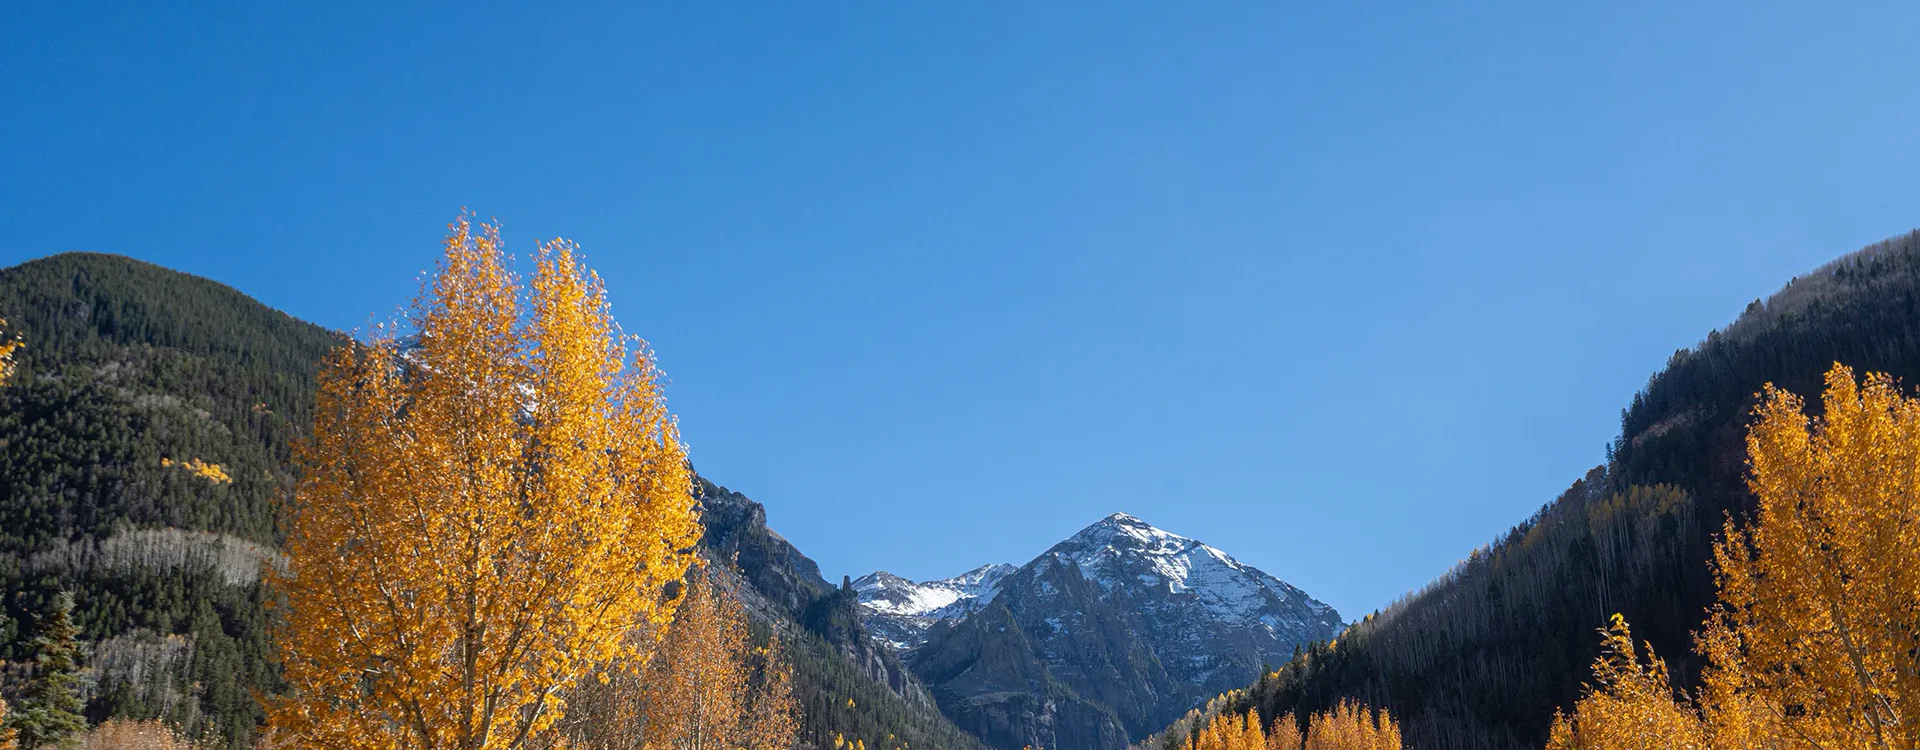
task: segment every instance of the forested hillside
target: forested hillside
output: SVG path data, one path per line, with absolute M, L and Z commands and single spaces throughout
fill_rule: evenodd
M 88 712 L 95 719 L 116 715 L 161 717 L 197 732 L 212 732 L 244 743 L 262 717 L 251 692 L 274 687 L 274 671 L 267 660 L 259 566 L 276 560 L 276 507 L 292 482 L 287 467 L 291 439 L 310 418 L 315 364 L 338 336 L 281 314 L 215 282 L 117 256 L 68 253 L 0 271 L 0 316 L 24 345 L 16 355 L 20 370 L 0 394 L 0 589 L 9 592 L 0 629 L 0 658 L 21 662 L 29 635 L 58 590 L 74 591 L 82 640 L 91 641 L 94 686 Z
M 23 675 L 33 632 L 58 591 L 72 591 L 91 678 L 88 717 L 161 718 L 198 736 L 217 736 L 233 747 L 250 746 L 263 715 L 254 695 L 275 692 L 279 680 L 265 635 L 267 595 L 259 579 L 262 565 L 281 565 L 279 519 L 292 482 L 290 444 L 312 421 L 315 368 L 323 353 L 344 341 L 340 335 L 294 319 L 215 282 L 110 254 L 64 254 L 0 270 L 0 320 L 24 345 L 14 356 L 20 368 L 0 391 L 0 589 L 8 592 L 0 625 L 0 654 L 9 686 Z M 852 593 L 822 581 L 814 564 L 765 527 L 764 509 L 745 498 L 696 478 L 697 497 L 707 517 L 706 556 L 720 566 L 734 566 L 751 587 L 742 592 L 761 619 L 761 632 L 778 627 L 793 660 L 803 746 L 828 747 L 836 735 L 872 747 L 979 747 L 938 713 L 922 687 L 859 625 Z
M 1345 697 L 1392 710 L 1400 719 L 1408 746 L 1433 750 L 1541 747 L 1556 709 L 1572 707 L 1602 646 L 1595 633 L 1617 612 L 1633 623 L 1633 633 L 1670 661 L 1677 683 L 1691 686 L 1701 669 L 1691 638 L 1716 596 L 1707 559 L 1725 518 L 1747 518 L 1753 502 L 1745 484 L 1747 427 L 1760 390 L 1769 381 L 1796 393 L 1818 393 L 1833 362 L 1920 381 L 1920 234 L 1910 234 L 1855 252 L 1792 282 L 1771 298 L 1753 303 L 1733 324 L 1674 356 L 1623 411 L 1621 432 L 1604 464 L 1577 481 L 1562 495 L 1428 586 L 1351 626 L 1332 645 L 1319 645 L 1208 711 L 1238 713 L 1254 707 L 1266 721 L 1288 712 L 1304 715 L 1328 709 Z M 1209 718 L 1196 713 L 1148 743 L 1157 747 L 1180 747 Z

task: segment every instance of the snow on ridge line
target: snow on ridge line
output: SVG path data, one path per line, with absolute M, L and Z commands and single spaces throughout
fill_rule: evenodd
M 943 619 L 954 614 L 968 614 L 975 603 L 983 605 L 997 594 L 997 583 L 1018 568 L 1003 563 L 985 565 L 953 577 L 920 583 L 883 571 L 877 571 L 852 581 L 861 605 L 879 613 L 912 616 L 931 616 Z M 962 611 L 947 613 L 956 607 Z
M 1233 558 L 1230 554 L 1204 543 L 1154 527 L 1129 513 L 1115 513 L 1081 531 L 1049 550 L 1052 557 L 1072 559 L 1085 577 L 1109 591 L 1122 583 L 1120 571 L 1108 570 L 1114 566 L 1133 568 L 1143 562 L 1148 570 L 1137 574 L 1139 584 L 1166 587 L 1167 593 L 1191 593 L 1199 596 L 1201 606 L 1218 617 L 1235 620 L 1253 619 L 1270 596 L 1281 603 L 1299 602 L 1315 613 L 1331 612 L 1331 608 L 1282 580 Z

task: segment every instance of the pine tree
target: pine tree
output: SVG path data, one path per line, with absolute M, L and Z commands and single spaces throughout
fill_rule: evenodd
M 84 706 L 78 693 L 80 675 L 78 629 L 72 621 L 73 599 L 71 594 L 63 592 L 55 597 L 52 608 L 40 625 L 34 644 L 37 653 L 33 677 L 27 684 L 14 711 L 7 716 L 7 727 L 17 733 L 17 741 L 21 750 L 38 750 L 42 748 L 77 748 L 87 727 L 82 711 Z

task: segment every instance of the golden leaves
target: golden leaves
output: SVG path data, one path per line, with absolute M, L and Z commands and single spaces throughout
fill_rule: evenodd
M 669 631 L 660 654 L 647 669 L 645 747 L 651 750 L 694 750 L 700 748 L 791 748 L 798 732 L 797 713 L 791 685 L 791 668 L 782 660 L 776 635 L 766 649 L 754 649 L 742 607 L 730 593 L 698 575 L 689 577 L 691 589 Z
M 23 346 L 23 342 L 16 339 L 6 338 L 0 338 L 0 384 L 4 384 L 12 374 L 15 366 L 12 360 L 14 353 Z M 0 319 L 0 327 L 4 327 L 6 323 L 5 319 Z
M 509 272 L 496 227 L 453 223 L 438 269 L 412 307 L 406 339 L 383 327 L 370 342 L 335 350 L 322 365 L 313 434 L 298 453 L 302 468 L 288 535 L 289 573 L 274 582 L 286 595 L 288 611 L 281 641 L 290 693 L 270 707 L 270 724 L 304 744 L 358 748 L 513 748 L 529 746 L 565 712 L 566 691 L 602 665 L 643 656 L 654 640 L 633 633 L 661 633 L 677 605 L 666 586 L 686 572 L 699 534 L 684 451 L 659 391 L 657 370 L 644 344 L 619 334 L 598 278 L 580 266 L 573 245 L 558 240 L 541 245 L 530 284 Z
M 1303 738 L 1293 713 L 1280 714 L 1264 728 L 1257 712 L 1251 709 L 1240 715 L 1221 712 L 1199 728 L 1188 744 L 1189 750 L 1343 750 L 1401 750 L 1402 738 L 1397 723 L 1386 710 L 1375 711 L 1360 703 L 1343 701 L 1331 709 L 1314 714 L 1308 721 L 1308 729 Z
M 1603 655 L 1594 663 L 1595 682 L 1577 706 L 1575 717 L 1556 716 L 1548 746 L 1557 750 L 1626 750 L 1630 748 L 1669 747 L 1679 750 L 1706 748 L 1704 729 L 1698 716 L 1676 700 L 1665 663 L 1653 655 L 1650 645 L 1644 660 L 1636 648 L 1629 626 L 1621 615 L 1614 614 L 1609 628 L 1603 630 Z
M 1619 616 L 1606 632 L 1607 653 L 1594 665 L 1598 684 L 1576 705 L 1574 714 L 1556 719 L 1549 747 L 1603 749 L 1651 746 L 1735 748 L 1920 748 L 1920 602 L 1920 399 L 1904 397 L 1890 377 L 1874 373 L 1857 382 L 1853 370 L 1837 364 L 1827 374 L 1819 418 L 1807 417 L 1803 399 L 1768 384 L 1748 433 L 1749 485 L 1758 503 L 1752 524 L 1744 530 L 1729 520 L 1713 555 L 1719 599 L 1696 642 L 1710 663 L 1693 703 L 1676 698 L 1662 664 L 1649 653 L 1644 667 Z
M 232 478 L 227 472 L 224 465 L 213 463 L 209 463 L 197 458 L 190 459 L 182 462 L 176 462 L 168 458 L 162 457 L 161 464 L 163 468 L 177 467 L 190 474 L 207 480 L 215 484 L 225 484 L 233 482 Z

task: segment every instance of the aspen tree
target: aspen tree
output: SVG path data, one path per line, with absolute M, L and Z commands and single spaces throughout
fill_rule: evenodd
M 542 245 L 527 283 L 508 270 L 497 228 L 462 219 L 451 225 L 444 256 L 412 307 L 404 332 L 384 327 L 366 343 L 338 348 L 321 365 L 313 432 L 297 452 L 302 472 L 289 517 L 286 572 L 271 579 L 287 603 L 278 637 L 288 691 L 269 703 L 269 724 L 297 747 L 475 750 L 532 747 L 563 716 L 566 691 L 605 664 L 636 657 L 652 644 L 631 634 L 663 630 L 677 603 L 666 587 L 686 573 L 699 534 L 686 459 L 645 343 L 621 334 L 610 314 L 601 280 L 580 265 L 575 245 L 559 239 Z
M 798 732 L 790 669 L 781 657 L 777 637 L 760 649 L 753 646 L 743 608 L 726 590 L 704 576 L 689 576 L 691 587 L 658 655 L 646 669 L 644 747 L 652 750 L 756 750 L 792 747 Z
M 1719 597 L 1696 644 L 1709 661 L 1696 702 L 1675 696 L 1662 664 L 1650 654 L 1642 666 L 1626 625 L 1617 615 L 1606 636 L 1607 653 L 1594 665 L 1598 683 L 1568 715 L 1555 719 L 1549 748 L 1591 750 L 1637 747 L 1656 740 L 1663 746 L 1746 750 L 1752 748 L 1920 748 L 1920 661 L 1914 658 L 1920 619 L 1920 399 L 1904 397 L 1893 379 L 1878 373 L 1857 381 L 1851 369 L 1837 364 L 1827 373 L 1820 418 L 1807 417 L 1801 398 L 1768 384 L 1747 439 L 1756 515 L 1746 529 L 1729 520 L 1713 554 Z
M 1698 750 L 1707 747 L 1705 728 L 1698 715 L 1677 701 L 1665 663 L 1652 654 L 1650 646 L 1644 661 L 1635 645 L 1629 625 L 1618 613 L 1603 634 L 1604 653 L 1594 663 L 1595 678 L 1587 696 L 1579 702 L 1575 717 L 1557 716 L 1550 732 L 1549 748 L 1558 750 L 1627 750 L 1631 748 L 1670 747 L 1680 750 Z
M 1363 704 L 1343 700 L 1332 709 L 1315 714 L 1309 724 L 1304 743 L 1305 750 L 1398 750 L 1404 745 L 1397 723 L 1386 710 L 1375 712 Z
M 1920 638 L 1920 399 L 1901 396 L 1899 385 L 1886 374 L 1870 374 L 1858 383 L 1852 370 L 1837 363 L 1827 374 L 1820 418 L 1805 417 L 1800 397 L 1768 385 L 1748 437 L 1751 488 L 1758 502 L 1757 522 L 1744 531 L 1730 523 L 1714 554 L 1721 603 L 1709 619 L 1703 641 L 1709 656 L 1728 663 L 1707 681 L 1719 696 L 1745 695 L 1775 709 L 1787 741 L 1823 747 L 1920 748 L 1920 659 L 1914 658 Z M 1752 705 L 1720 708 L 1723 716 L 1752 717 Z
M 1267 750 L 1302 750 L 1304 739 L 1300 733 L 1294 713 L 1288 712 L 1276 717 L 1267 736 Z
M 0 336 L 0 384 L 4 384 L 10 377 L 14 371 L 13 355 L 23 344 L 18 340 Z M 6 324 L 5 319 L 0 319 L 0 328 L 4 328 Z
M 0 750 L 16 750 L 18 745 L 17 740 L 17 732 L 10 726 L 6 722 L 8 707 L 4 700 L 0 700 Z
M 1257 713 L 1254 709 L 1249 708 L 1239 722 L 1238 738 L 1235 744 L 1237 750 L 1266 750 L 1266 737 Z

